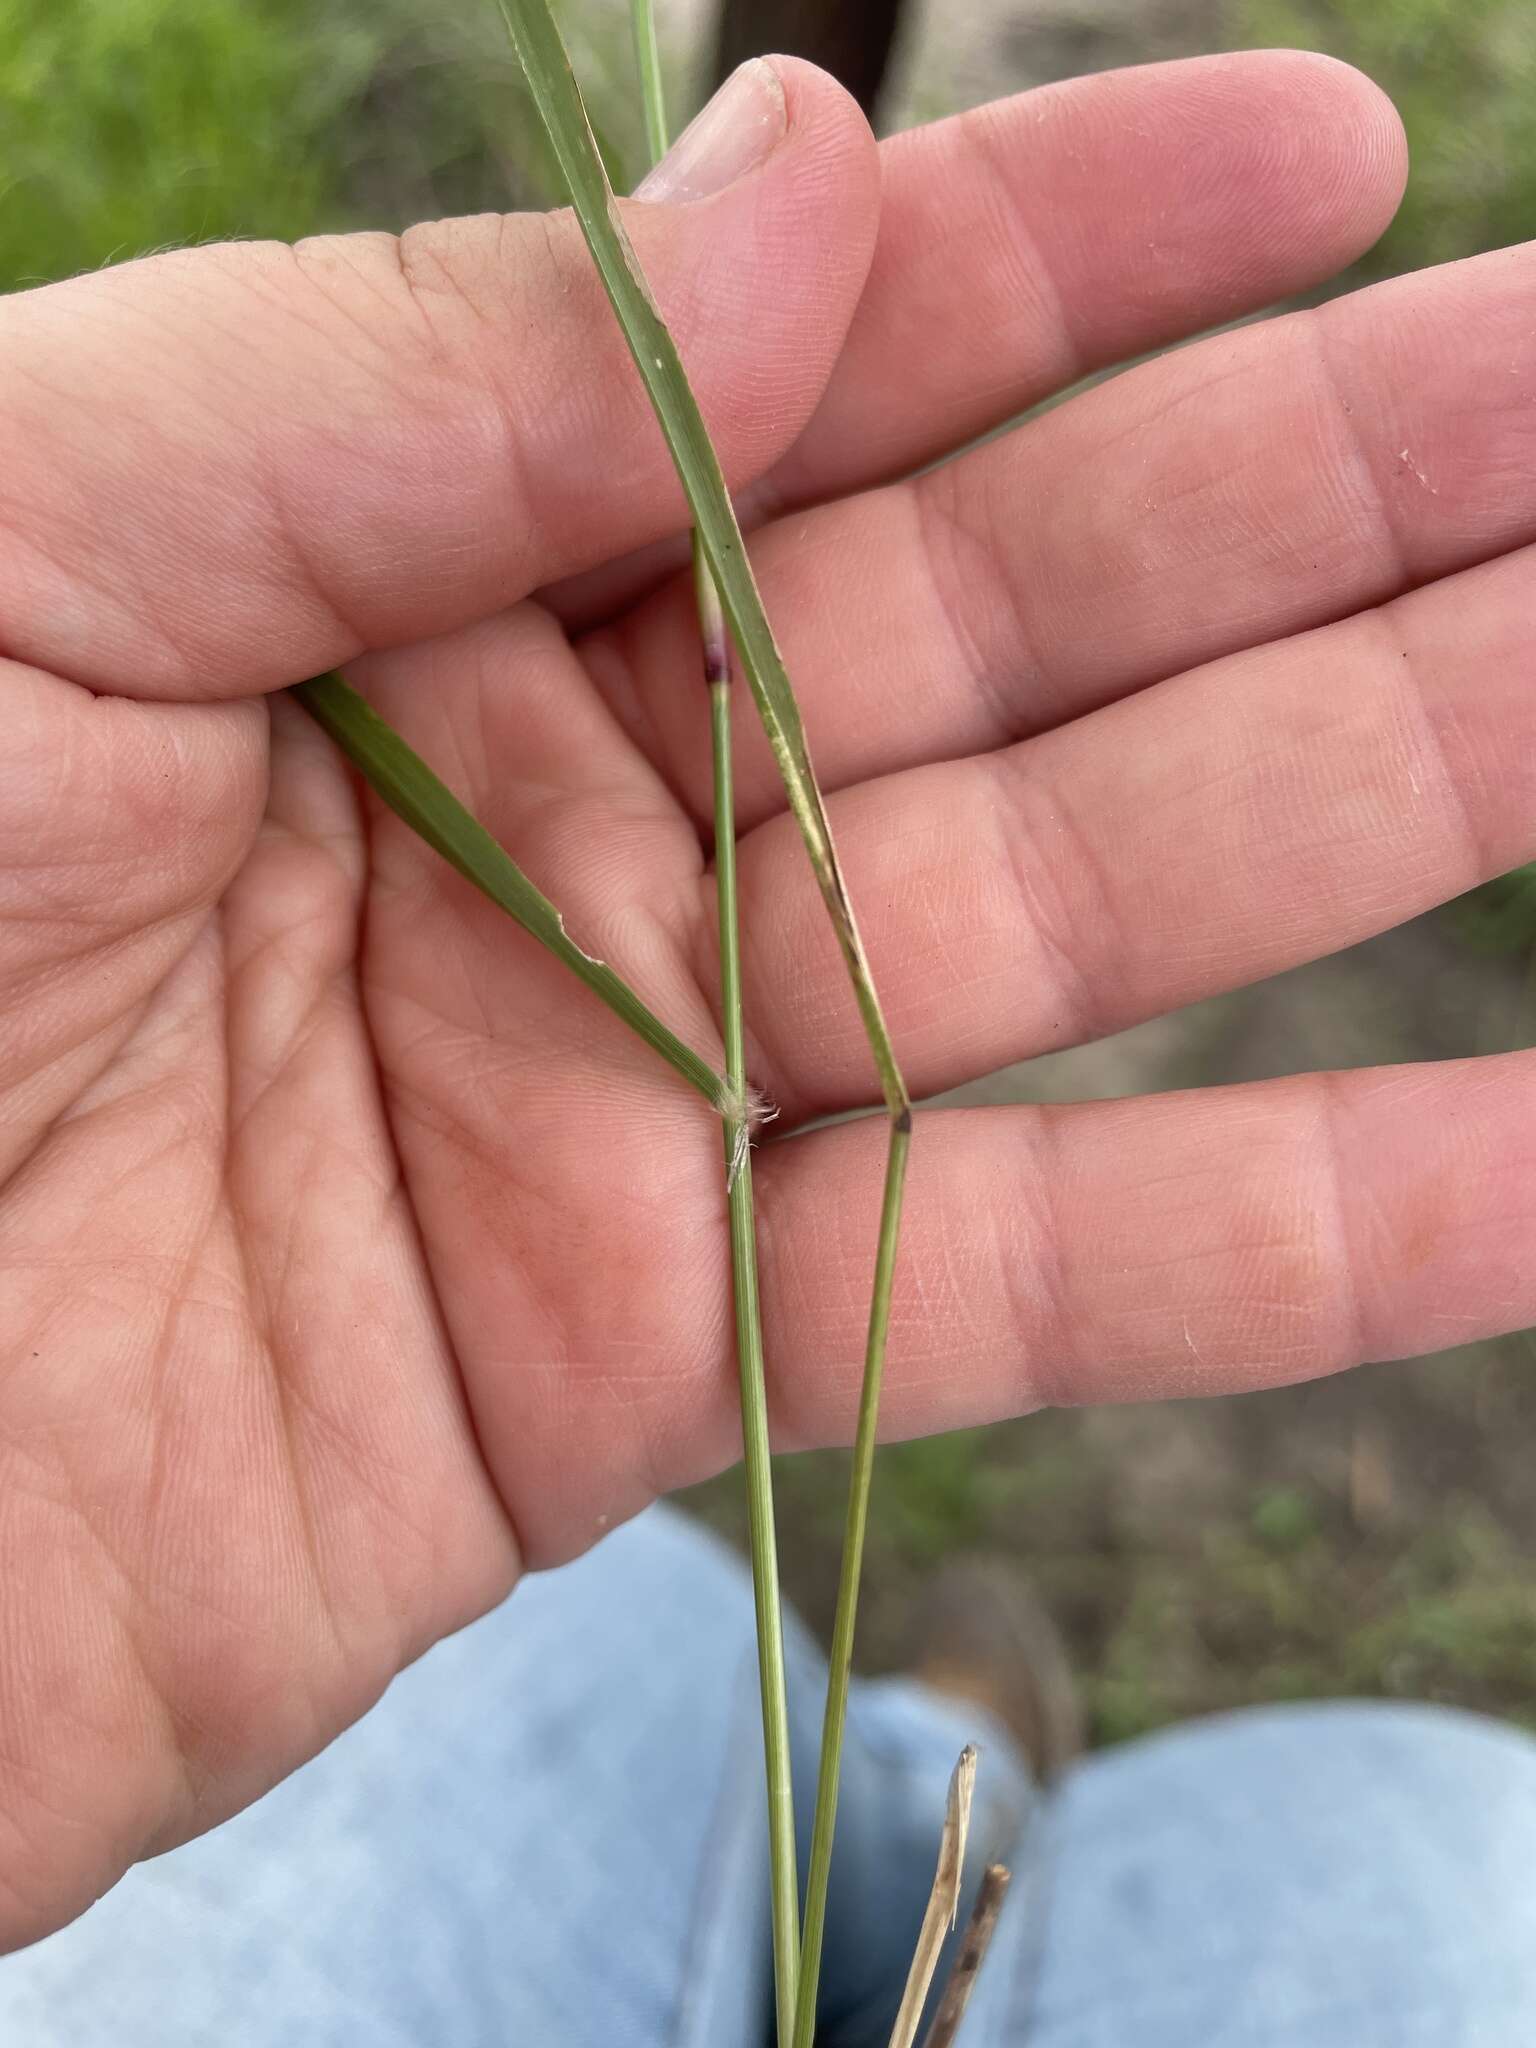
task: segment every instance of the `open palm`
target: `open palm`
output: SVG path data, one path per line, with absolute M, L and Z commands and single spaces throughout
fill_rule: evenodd
M 9 711 L 0 827 L 0 1938 L 23 1942 L 70 1917 L 135 1858 L 213 1824 L 330 1738 L 427 1644 L 660 1493 L 731 1461 L 736 1429 L 718 1130 L 703 1105 L 558 967 L 361 792 L 280 686 L 338 662 L 680 1034 L 714 1051 L 707 721 L 666 457 L 565 217 L 161 257 L 0 306 L 0 670 Z M 1396 121 L 1364 81 L 1324 61 L 1279 55 L 1158 68 L 1050 91 L 886 144 L 883 158 L 831 82 L 797 65 L 750 84 L 767 160 L 710 197 L 701 176 L 632 217 L 636 241 L 758 529 L 754 559 L 797 684 L 899 1052 L 922 1093 L 1280 969 L 1388 926 L 1536 852 L 1531 557 L 1536 531 L 1536 259 L 1515 250 L 1208 341 L 1125 374 L 915 482 L 893 480 L 1087 373 L 1321 279 L 1380 231 L 1402 180 Z M 1519 1326 L 1536 1312 L 1527 1248 L 1536 1174 L 1528 1060 L 1513 1058 L 1079 1108 L 958 1112 L 920 1124 L 888 1373 L 888 1428 L 910 1434 L 1058 1402 L 1243 1388 Z M 850 1433 L 876 1223 L 881 1130 L 854 1122 L 763 1148 L 760 1193 L 772 1398 L 785 1443 Z M 742 871 L 754 1077 L 795 1127 L 873 1094 L 859 1023 L 766 754 L 741 720 Z

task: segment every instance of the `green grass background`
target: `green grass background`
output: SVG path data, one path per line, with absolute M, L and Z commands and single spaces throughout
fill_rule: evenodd
M 1117 1740 L 1191 1712 L 1257 1699 L 1357 1692 L 1451 1699 L 1536 1723 L 1536 1611 L 1529 1586 L 1533 1532 L 1526 1476 L 1536 1414 L 1529 1351 L 1519 1339 L 1425 1367 L 1379 1370 L 1327 1387 L 1180 1410 L 1045 1416 L 885 1452 L 877 1480 L 862 1655 L 875 1666 L 900 1661 L 911 1594 L 936 1559 L 961 1548 L 1003 1549 L 1038 1577 L 1073 1640 L 1098 1740 Z M 386 0 L 0 0 L 0 289 L 23 288 L 162 246 L 234 236 L 285 236 L 536 201 L 551 179 L 490 2 L 413 7 Z M 1519 240 L 1536 230 L 1536 41 L 1526 0 L 1232 0 L 1179 29 L 1197 47 L 1294 42 L 1355 61 L 1393 92 L 1411 131 L 1414 175 L 1400 219 L 1356 274 L 1366 278 Z M 821 1454 L 781 1461 L 787 1583 L 814 1623 L 827 1621 L 841 1525 L 843 1459 Z M 624 12 L 606 1 L 562 10 L 614 169 L 639 162 Z M 1536 926 L 1536 884 L 1528 870 L 1463 906 L 1456 929 L 1473 1007 L 1486 958 L 1526 953 Z M 730 1475 L 693 1497 L 718 1527 L 741 1532 L 739 1481 Z M 688 52 L 672 50 L 680 103 L 687 99 Z

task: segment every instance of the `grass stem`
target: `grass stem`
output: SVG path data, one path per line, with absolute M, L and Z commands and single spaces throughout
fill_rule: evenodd
M 632 0 L 631 19 L 648 150 L 653 165 L 664 155 L 669 145 L 664 86 L 652 0 Z
M 705 639 L 707 665 L 725 668 L 709 680 L 713 746 L 719 938 L 727 1084 L 737 1093 L 740 1108 L 723 1121 L 744 1454 L 768 1802 L 774 1976 L 778 2042 L 788 2048 L 799 1996 L 799 1902 L 784 1651 L 756 1251 L 754 1203 L 745 1064 L 736 877 L 728 642 L 716 604 L 717 640 Z M 708 586 L 708 570 L 700 563 L 699 582 Z
M 909 1108 L 891 1120 L 873 1290 L 846 1515 L 828 1675 L 802 1941 L 800 1992 L 792 2041 L 793 2048 L 812 2048 L 816 2016 L 816 1996 L 823 1941 L 861 1572 L 877 1436 L 878 1413 L 912 1120 Z
M 785 1663 L 757 1259 L 742 987 L 733 769 L 731 646 L 718 591 L 696 534 L 693 565 L 705 680 L 708 686 L 711 727 L 722 1026 L 729 1103 L 723 1121 L 726 1186 L 768 1811 L 775 2012 L 779 2048 L 788 2048 L 798 1999 L 800 1912 Z M 632 18 L 650 154 L 657 161 L 668 148 L 668 128 L 652 0 L 633 0 Z

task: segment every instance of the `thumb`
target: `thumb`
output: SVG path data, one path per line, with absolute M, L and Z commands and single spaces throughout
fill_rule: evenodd
M 156 697 L 246 695 L 280 686 L 371 649 L 415 641 L 496 610 L 537 587 L 684 526 L 687 514 L 662 440 L 570 213 L 451 220 L 406 232 L 176 252 L 0 301 L 0 651 L 99 689 Z M 810 66 L 777 57 L 742 67 L 624 211 L 643 269 L 674 334 L 733 487 L 764 471 L 789 446 L 816 406 L 861 291 L 877 225 L 879 176 L 873 140 L 855 106 L 834 82 Z

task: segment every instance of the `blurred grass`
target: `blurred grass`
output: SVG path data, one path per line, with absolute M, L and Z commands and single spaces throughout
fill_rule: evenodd
M 936 1560 L 958 1549 L 996 1548 L 1026 1559 L 1072 1638 L 1098 1739 L 1117 1740 L 1186 1714 L 1258 1699 L 1361 1692 L 1440 1698 L 1531 1721 L 1536 1693 L 1536 1608 L 1528 1588 L 1533 1526 L 1525 1453 L 1536 1420 L 1529 1352 L 1516 1342 L 1459 1358 L 1229 1403 L 1077 1416 L 1058 1414 L 889 1450 L 882 1459 L 872 1518 L 863 1653 L 876 1666 L 899 1660 L 911 1592 Z M 536 200 L 552 190 L 551 173 L 493 10 L 472 0 L 424 8 L 385 0 L 0 0 L 0 289 L 27 286 L 168 244 L 370 227 Z M 1401 218 L 1356 275 L 1380 275 L 1522 239 L 1536 228 L 1536 41 L 1526 0 L 1214 0 L 1178 12 L 1187 47 L 1295 43 L 1330 51 L 1375 75 L 1405 112 L 1415 167 Z M 782 1461 L 787 1584 L 814 1624 L 827 1623 L 840 1537 L 844 1460 L 818 1455 Z M 615 174 L 641 159 L 626 26 L 618 0 L 562 9 Z M 1536 929 L 1536 871 L 1524 870 L 1464 906 L 1470 1001 L 1482 952 L 1529 952 Z M 1150 8 L 1144 47 L 1121 9 L 1109 62 L 1172 54 L 1162 10 Z M 739 1479 L 731 1474 L 693 1497 L 712 1522 L 735 1532 L 742 1517 Z M 992 65 L 989 90 L 1024 82 Z M 1029 24 L 1013 24 L 1011 47 L 1029 48 Z M 945 16 L 940 34 L 971 32 Z
M 419 219 L 541 202 L 559 194 L 556 176 L 497 14 L 478 0 L 415 7 L 401 0 L 78 0 L 0 0 L 0 290 L 47 282 L 155 249 L 234 237 L 288 238 L 358 227 L 397 229 Z M 627 20 L 617 0 L 564 10 L 611 170 L 621 182 L 642 157 L 639 117 L 630 92 Z
M 1380 1368 L 1311 1389 L 1091 1415 L 1052 1413 L 883 1451 L 871 1524 L 862 1654 L 866 1669 L 900 1668 L 911 1650 L 906 1619 L 925 1574 L 957 1550 L 1018 1555 L 1072 1643 L 1094 1741 L 1118 1742 L 1189 1716 L 1271 1700 L 1362 1695 L 1442 1701 L 1536 1726 L 1536 1608 L 1530 1581 L 1536 1522 L 1525 1499 L 1523 1450 L 1485 1494 L 1493 1415 L 1524 1444 L 1536 1413 L 1529 1352 L 1517 1339 L 1443 1364 Z M 781 1459 L 778 1482 L 787 1592 L 815 1627 L 825 1630 L 839 1529 L 841 1454 L 817 1453 Z M 713 1527 L 740 1540 L 739 1490 L 728 1476 L 686 1497 Z
M 156 246 L 234 234 L 296 237 L 336 212 L 347 166 L 347 132 L 382 58 L 382 38 L 340 7 L 314 12 L 300 0 L 203 0 L 190 11 L 171 0 L 116 0 L 110 5 L 68 0 L 0 0 L 0 277 L 8 288 L 76 272 Z
M 1277 45 L 1318 49 L 1356 65 L 1385 86 L 1403 116 L 1411 147 L 1410 183 L 1397 219 L 1362 268 L 1369 274 L 1386 275 L 1522 241 L 1536 231 L 1536 22 L 1529 0 L 1297 0 L 1236 0 L 1231 17 L 1236 40 L 1253 47 Z

